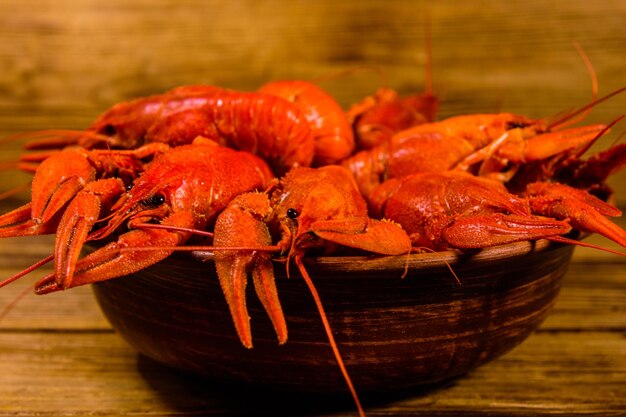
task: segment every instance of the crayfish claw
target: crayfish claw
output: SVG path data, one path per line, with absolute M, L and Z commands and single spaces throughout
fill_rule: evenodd
M 31 217 L 32 209 L 31 211 L 32 204 L 28 203 L 1 216 L 0 217 L 0 238 L 6 237 L 25 236 L 47 234 L 54 233 L 56 227 L 56 223 L 42 223 Z
M 253 347 L 250 325 L 250 319 L 247 308 L 245 293 L 247 282 L 247 274 L 248 264 L 247 260 L 239 256 L 227 256 L 232 260 L 225 262 L 223 257 L 219 257 L 216 252 L 215 260 L 217 272 L 222 290 L 226 299 L 235 328 L 242 344 L 249 349 Z M 221 258 L 218 262 L 218 257 Z
M 41 163 L 33 179 L 32 186 L 33 201 L 32 206 L 32 219 L 38 219 L 44 223 L 49 221 L 54 215 L 67 205 L 80 190 L 88 183 L 96 179 L 96 171 L 89 162 L 85 152 L 77 149 L 71 148 L 58 153 L 48 158 Z
M 52 273 L 47 275 L 38 281 L 35 285 L 34 292 L 38 295 L 43 295 L 61 290 L 62 289 L 57 283 L 56 278 L 54 273 Z
M 281 305 L 278 296 L 273 270 L 273 266 L 268 256 L 258 262 L 256 267 L 252 271 L 252 275 L 256 293 L 263 306 L 271 320 L 274 328 L 277 335 L 279 344 L 286 343 L 288 336 L 287 327 Z
M 57 282 L 64 288 L 70 287 L 83 244 L 89 239 L 89 233 L 99 218 L 102 210 L 109 207 L 116 198 L 124 193 L 124 185 L 119 178 L 107 178 L 88 183 L 82 190 L 77 193 L 75 198 L 71 200 L 59 223 L 55 244 L 55 271 Z
M 257 295 L 270 318 L 277 334 L 279 343 L 285 343 L 287 339 L 287 330 L 283 312 L 277 293 L 270 253 L 266 251 L 236 248 L 265 247 L 271 246 L 272 238 L 264 221 L 271 211 L 267 195 L 262 193 L 245 193 L 235 198 L 217 218 L 214 230 L 214 245 L 216 249 L 214 258 L 218 277 L 232 316 L 234 324 L 242 344 L 248 348 L 252 347 L 250 323 L 245 294 L 248 272 L 252 275 Z M 219 250 L 220 245 L 225 250 Z
M 409 237 L 399 224 L 386 220 L 367 219 L 367 225 L 361 233 L 348 233 L 329 230 L 314 230 L 314 233 L 320 238 L 349 247 L 385 255 L 399 255 L 411 253 L 411 242 Z
M 575 189 L 566 185 L 553 183 L 533 183 L 528 186 L 526 191 L 531 208 L 534 213 L 561 219 L 567 220 L 578 230 L 600 234 L 626 248 L 626 231 L 604 216 L 616 216 L 621 214 L 620 210 L 613 207 L 582 190 Z
M 442 238 L 451 247 L 462 249 L 481 248 L 528 240 L 534 240 L 567 234 L 571 229 L 567 222 L 535 216 L 506 215 L 501 213 L 492 213 L 487 215 L 478 215 L 458 219 L 442 231 Z

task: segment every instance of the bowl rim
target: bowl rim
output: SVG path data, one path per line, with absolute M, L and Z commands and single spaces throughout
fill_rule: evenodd
M 576 245 L 551 241 L 545 238 L 533 241 L 521 241 L 478 249 L 462 250 L 449 250 L 443 251 L 414 253 L 402 255 L 387 255 L 371 254 L 345 255 L 305 256 L 304 261 L 307 266 L 323 269 L 346 270 L 353 272 L 363 272 L 375 270 L 387 270 L 392 271 L 435 268 L 439 267 L 444 268 L 463 262 L 484 263 L 494 263 L 519 257 L 543 253 L 567 246 L 572 247 Z M 213 262 L 213 251 L 190 251 L 191 258 L 203 262 Z M 274 263 L 284 265 L 285 258 L 273 259 Z M 576 236 L 574 240 L 580 240 L 581 236 Z M 174 259 L 180 254 L 173 254 Z M 164 261 L 172 258 L 168 257 Z

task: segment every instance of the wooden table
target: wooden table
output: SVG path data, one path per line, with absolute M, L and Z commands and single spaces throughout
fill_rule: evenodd
M 17 303 L 0 322 L 0 415 L 5 416 L 155 416 L 166 415 L 189 416 L 356 416 L 349 396 L 337 398 L 290 394 L 203 380 L 177 372 L 136 354 L 110 327 L 95 304 L 90 288 L 82 287 L 65 292 L 40 297 L 30 294 Z M 548 318 L 536 333 L 507 355 L 460 378 L 428 391 L 415 390 L 381 398 L 363 398 L 369 416 L 572 415 L 626 415 L 626 258 L 578 247 L 557 303 Z M 49 253 L 52 241 L 47 237 L 0 240 L 0 276 L 7 277 Z M 0 290 L 0 308 L 7 305 L 45 273 L 44 269 Z M 589 241 L 606 244 L 604 240 L 593 236 Z
M 389 1 L 365 0 L 293 2 L 279 0 L 255 1 L 103 0 L 79 1 L 3 0 L 0 4 L 0 137 L 31 130 L 55 128 L 84 128 L 115 102 L 164 91 L 177 85 L 204 83 L 252 91 L 266 81 L 287 78 L 318 80 L 346 107 L 385 84 L 406 95 L 424 90 L 425 81 L 425 16 L 430 16 L 434 88 L 442 100 L 441 117 L 471 112 L 513 111 L 539 119 L 584 105 L 591 95 L 590 78 L 572 44 L 577 40 L 590 57 L 598 76 L 601 96 L 624 86 L 626 1 L 620 0 L 491 1 Z M 153 416 L 356 415 L 350 398 L 332 399 L 262 391 L 199 380 L 163 367 L 138 355 L 114 333 L 95 305 L 89 287 L 43 297 L 26 296 L 0 320 L 0 416 Z M 541 328 L 514 351 L 464 377 L 427 392 L 413 391 L 391 398 L 363 398 L 369 416 L 580 415 L 626 415 L 626 259 L 596 251 L 578 249 L 557 304 Z M 52 241 L 48 238 L 0 239 L 0 278 L 9 276 L 50 253 Z M 586 121 L 607 123 L 624 112 L 625 94 L 595 108 Z M 46 272 L 42 270 L 0 290 L 0 310 Z M 621 206 L 626 204 L 626 170 L 612 179 Z M 2 190 L 26 182 L 25 177 L 0 171 Z M 3 161 L 21 153 L 21 142 L 11 142 L 1 148 Z M 615 129 L 614 138 L 623 131 L 623 124 Z

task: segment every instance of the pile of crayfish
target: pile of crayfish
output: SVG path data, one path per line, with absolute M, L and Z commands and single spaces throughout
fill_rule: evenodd
M 609 95 L 553 121 L 537 120 L 511 113 L 471 114 L 437 120 L 438 99 L 430 92 L 404 97 L 385 87 L 345 111 L 329 93 L 312 83 L 301 81 L 270 82 L 253 93 L 199 85 L 178 87 L 164 93 L 115 104 L 84 130 L 49 130 L 22 134 L 29 138 L 17 167 L 32 174 L 32 201 L 0 217 L 0 237 L 56 234 L 54 254 L 40 263 L 54 261 L 54 270 L 35 284 L 35 293 L 44 294 L 127 275 L 155 264 L 178 250 L 212 249 L 214 264 L 241 344 L 251 349 L 252 338 L 244 291 L 250 274 L 257 294 L 272 322 L 280 344 L 287 341 L 287 327 L 274 280 L 272 260 L 278 256 L 295 263 L 313 293 L 323 317 L 322 305 L 301 259 L 307 254 L 366 253 L 401 256 L 412 252 L 474 249 L 526 240 L 547 239 L 578 244 L 569 234 L 573 231 L 598 233 L 626 247 L 626 232 L 607 218 L 622 213 L 604 200 L 610 192 L 605 179 L 626 165 L 626 144 L 618 144 L 587 158 L 582 155 L 617 122 L 578 126 L 591 108 Z M 81 250 L 88 242 L 98 248 L 82 257 Z

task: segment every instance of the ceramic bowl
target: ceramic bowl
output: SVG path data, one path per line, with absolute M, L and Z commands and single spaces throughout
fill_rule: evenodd
M 359 391 L 391 391 L 440 382 L 458 376 L 507 352 L 524 340 L 538 327 L 555 301 L 574 247 L 542 241 L 521 242 L 464 254 L 448 252 L 391 257 L 350 256 L 308 258 L 305 263 L 320 295 L 347 369 Z M 131 276 L 110 280 L 94 285 L 95 295 L 104 313 L 117 332 L 140 353 L 170 366 L 213 378 L 270 385 L 281 388 L 314 392 L 344 392 L 346 388 L 310 293 L 297 270 L 287 279 L 284 263 L 275 263 L 276 279 L 289 331 L 288 343 L 279 345 L 269 320 L 250 285 L 248 294 L 254 349 L 244 349 L 237 337 L 211 261 L 201 262 L 189 254 L 178 254 Z M 402 278 L 406 266 L 409 272 Z M 450 272 L 451 267 L 459 281 Z

